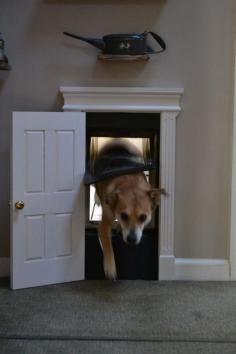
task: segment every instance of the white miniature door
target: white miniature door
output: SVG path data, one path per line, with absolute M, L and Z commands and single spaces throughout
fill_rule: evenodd
M 49 284 L 66 282 L 84 279 L 84 271 L 85 255 L 84 246 L 85 242 L 84 237 L 85 230 L 83 177 L 85 169 L 85 113 L 79 112 L 72 113 L 52 112 L 16 112 L 13 113 L 12 158 L 11 222 L 11 285 L 13 289 L 24 288 Z

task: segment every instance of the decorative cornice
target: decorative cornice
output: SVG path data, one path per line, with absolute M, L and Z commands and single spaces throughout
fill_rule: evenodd
M 182 88 L 172 89 L 148 88 L 146 87 L 67 87 L 63 86 L 59 87 L 64 99 L 63 111 L 98 111 L 137 112 L 161 112 L 165 111 L 178 112 L 181 110 L 180 105 L 180 101 L 184 91 Z

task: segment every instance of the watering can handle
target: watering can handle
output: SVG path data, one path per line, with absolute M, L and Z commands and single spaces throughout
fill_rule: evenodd
M 146 33 L 149 34 L 153 35 L 152 36 L 160 46 L 161 48 L 161 49 L 157 51 L 153 51 L 152 53 L 159 53 L 165 51 L 166 47 L 166 45 L 164 41 L 160 36 L 155 33 L 151 31 L 147 31 Z M 148 55 L 148 52 L 147 53 Z

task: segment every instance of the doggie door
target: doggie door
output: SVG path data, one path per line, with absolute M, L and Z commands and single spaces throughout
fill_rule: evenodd
M 12 161 L 11 220 L 11 285 L 13 289 L 79 280 L 84 279 L 84 197 L 83 178 L 85 167 L 85 113 L 78 112 L 74 113 L 46 113 L 18 112 L 13 114 Z
M 159 182 L 158 178 L 160 134 L 160 118 L 159 114 L 143 113 L 103 112 L 88 112 L 86 116 L 87 146 L 86 163 L 87 171 L 92 171 L 96 157 L 103 145 L 114 138 L 121 138 L 129 141 L 138 148 L 146 163 L 151 160 L 157 166 L 157 170 L 147 171 L 145 172 L 152 186 L 158 186 Z M 158 210 L 153 217 L 151 223 L 144 230 L 141 243 L 135 247 L 127 246 L 124 242 L 118 228 L 113 231 L 112 242 L 116 260 L 118 279 L 158 279 Z M 101 217 L 102 211 L 100 203 L 95 194 L 95 188 L 91 184 L 87 189 L 87 196 L 86 200 L 87 208 L 86 218 L 85 257 L 85 275 L 87 279 L 104 279 L 102 252 L 97 235 L 97 224 Z

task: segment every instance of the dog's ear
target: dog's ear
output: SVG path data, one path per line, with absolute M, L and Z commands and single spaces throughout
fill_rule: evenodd
M 115 210 L 117 204 L 118 198 L 118 193 L 115 191 L 108 193 L 105 197 L 105 203 L 113 210 Z
M 160 202 L 160 197 L 161 193 L 159 189 L 154 188 L 150 190 L 147 193 L 151 201 L 151 203 L 152 209 L 156 209 L 155 208 Z

